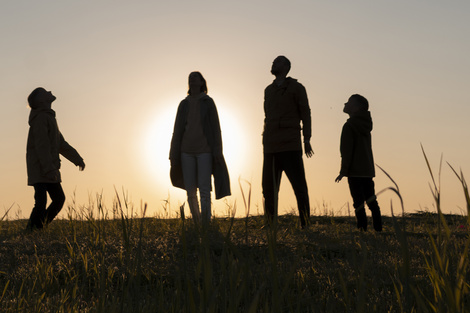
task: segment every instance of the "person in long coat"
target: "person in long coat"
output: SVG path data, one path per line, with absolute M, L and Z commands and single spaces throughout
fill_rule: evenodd
M 171 144 L 170 153 L 171 170 L 170 175 L 173 186 L 186 189 L 188 202 L 193 219 L 197 222 L 202 218 L 202 223 L 207 224 L 211 218 L 211 193 L 212 187 L 211 178 L 214 174 L 214 180 L 216 199 L 222 198 L 231 194 L 229 176 L 223 154 L 221 130 L 217 110 L 213 99 L 207 95 L 207 83 L 200 72 L 192 72 L 189 76 L 188 82 L 189 86 L 188 96 L 180 102 L 177 112 Z M 200 206 L 196 195 L 199 188 Z

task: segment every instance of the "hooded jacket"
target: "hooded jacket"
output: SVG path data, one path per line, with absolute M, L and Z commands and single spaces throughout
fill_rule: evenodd
M 199 99 L 200 103 L 201 123 L 203 128 L 203 132 L 211 149 L 211 153 L 213 157 L 212 173 L 214 177 L 214 183 L 215 187 L 216 199 L 222 198 L 231 194 L 229 175 L 223 155 L 221 131 L 219 119 L 216 107 L 212 98 L 205 94 Z M 184 184 L 181 166 L 181 145 L 187 122 L 189 110 L 189 99 L 187 96 L 179 105 L 175 121 L 173 135 L 171 140 L 170 155 L 170 159 L 177 162 L 172 162 L 172 166 L 170 170 L 170 176 L 173 186 L 180 188 L 185 189 Z
M 76 150 L 66 142 L 59 130 L 55 116 L 55 112 L 52 109 L 38 108 L 31 110 L 29 118 L 29 125 L 30 125 L 27 142 L 26 157 L 28 181 L 28 185 L 33 185 L 39 183 L 60 183 L 61 179 L 59 170 L 61 165 L 59 155 L 60 154 L 73 163 L 78 166 L 83 160 Z
M 344 125 L 342 130 L 340 146 L 341 158 L 342 157 L 340 174 L 347 177 L 375 177 L 375 169 L 371 141 L 371 133 L 373 126 L 372 119 L 369 111 L 361 111 L 363 112 L 358 112 L 349 118 Z
M 311 137 L 311 114 L 306 91 L 303 85 L 291 77 L 287 77 L 279 87 L 275 81 L 265 89 L 264 106 L 265 115 L 263 137 L 263 145 L 265 153 L 274 153 L 288 151 L 302 151 L 301 130 L 305 141 L 309 141 Z

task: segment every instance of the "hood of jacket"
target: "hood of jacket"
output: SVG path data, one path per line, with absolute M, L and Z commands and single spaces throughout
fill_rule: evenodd
M 39 108 L 35 109 L 31 109 L 31 111 L 29 117 L 28 123 L 31 127 L 31 124 L 35 118 L 41 114 L 49 114 L 55 117 L 55 111 L 51 109 L 42 108 Z
M 194 98 L 199 101 L 199 100 L 203 100 L 210 99 L 210 98 L 206 93 L 202 93 L 200 94 L 196 97 Z M 188 95 L 184 100 L 189 101 L 192 99 L 192 96 Z
M 365 111 L 361 112 L 358 112 L 352 116 L 347 120 L 347 122 L 354 130 L 363 135 L 367 135 L 368 134 L 372 131 L 373 125 L 373 124 L 371 116 L 370 111 Z

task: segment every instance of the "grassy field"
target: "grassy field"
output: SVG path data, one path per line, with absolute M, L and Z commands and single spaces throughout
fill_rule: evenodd
M 275 229 L 266 228 L 262 217 L 251 217 L 242 219 L 216 218 L 209 229 L 202 230 L 194 226 L 190 220 L 145 218 L 100 219 L 89 216 L 82 219 L 56 220 L 45 230 L 26 234 L 23 230 L 27 221 L 21 220 L 0 222 L 0 312 L 333 312 L 469 312 L 470 303 L 469 286 L 470 276 L 468 250 L 470 243 L 467 217 L 420 213 L 398 218 L 385 217 L 383 233 L 368 232 L 362 233 L 355 229 L 353 219 L 348 217 L 311 217 L 312 225 L 307 231 L 299 229 L 297 216 L 281 216 Z
M 267 312 L 470 312 L 470 197 L 463 175 L 456 173 L 467 200 L 467 216 L 443 215 L 440 208 L 440 192 L 431 171 L 436 212 L 406 213 L 402 205 L 400 217 L 384 217 L 384 232 L 358 232 L 353 217 L 313 216 L 308 230 L 298 228 L 298 216 L 288 215 L 279 217 L 273 227 L 266 227 L 262 216 L 248 216 L 250 206 L 249 195 L 242 194 L 247 218 L 215 218 L 209 227 L 202 229 L 185 218 L 145 218 L 145 208 L 138 217 L 129 203 L 117 197 L 110 216 L 103 208 L 100 197 L 92 207 L 78 209 L 73 203 L 68 209 L 69 219 L 53 221 L 44 231 L 25 232 L 26 220 L 9 220 L 4 216 L 0 221 L 0 312 Z M 379 192 L 392 191 L 401 199 L 397 184 Z

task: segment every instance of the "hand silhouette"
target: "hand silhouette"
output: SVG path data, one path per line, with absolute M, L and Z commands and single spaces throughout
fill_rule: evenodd
M 79 170 L 82 171 L 85 169 L 85 164 L 83 160 L 82 160 L 80 164 L 78 164 Z
M 304 145 L 305 153 L 308 158 L 312 157 L 314 153 L 312 148 L 310 142 L 305 142 Z

